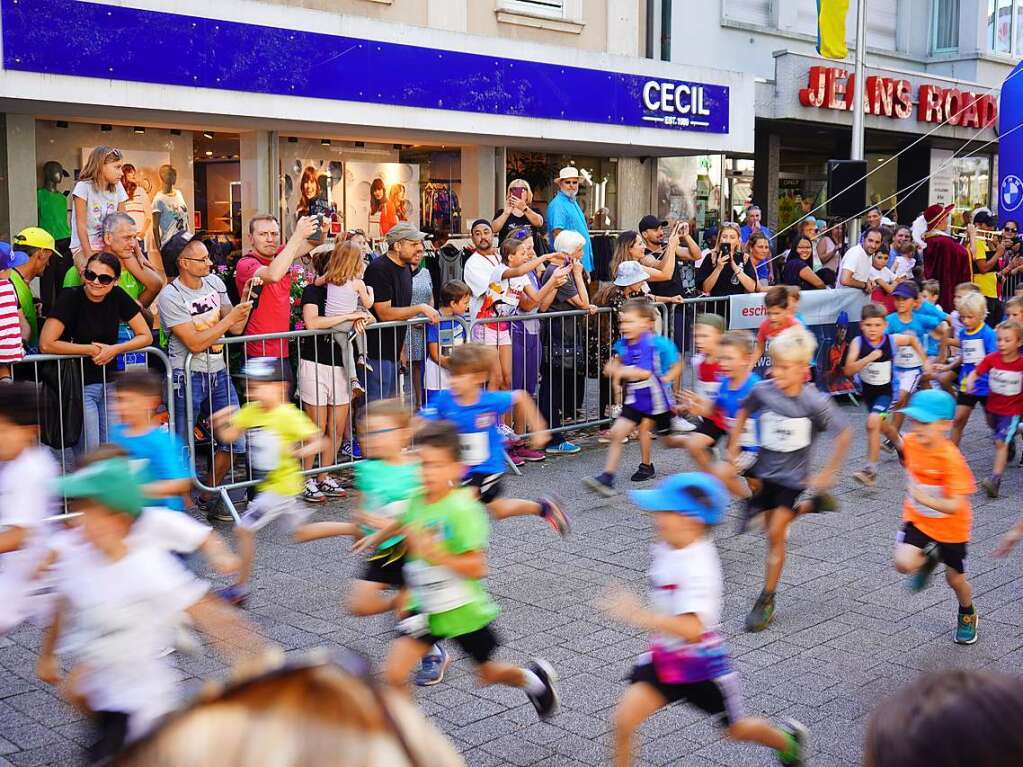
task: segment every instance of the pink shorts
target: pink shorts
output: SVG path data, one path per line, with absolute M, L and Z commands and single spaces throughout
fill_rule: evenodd
M 472 342 L 492 347 L 503 346 L 512 346 L 511 332 L 508 328 L 508 323 L 493 323 L 484 325 L 477 325 L 472 328 Z
M 298 389 L 301 401 L 306 404 L 315 406 L 336 405 L 343 405 L 350 403 L 349 383 L 345 368 L 303 359 L 299 361 L 298 376 Z

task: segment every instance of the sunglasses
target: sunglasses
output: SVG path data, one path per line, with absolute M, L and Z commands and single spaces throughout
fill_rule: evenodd
M 114 283 L 116 279 L 114 276 L 106 274 L 98 274 L 90 269 L 86 269 L 83 273 L 83 279 L 87 282 L 95 282 L 102 286 L 108 286 Z

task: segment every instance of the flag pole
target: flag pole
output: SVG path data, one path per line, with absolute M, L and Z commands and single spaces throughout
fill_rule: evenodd
M 864 160 L 864 93 L 865 87 L 864 76 L 865 24 L 867 0 L 857 0 L 857 13 L 855 55 L 855 84 L 850 159 L 855 160 Z M 849 241 L 850 247 L 858 242 L 859 236 L 860 220 L 858 217 L 852 221 L 852 230 L 849 235 Z

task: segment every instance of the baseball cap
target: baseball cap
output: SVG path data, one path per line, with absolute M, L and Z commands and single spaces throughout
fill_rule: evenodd
M 976 212 L 973 217 L 973 223 L 980 225 L 993 225 L 994 220 L 990 212 L 982 209 Z
M 4 242 L 0 242 L 0 270 L 8 270 L 24 264 L 28 262 L 29 258 L 25 253 L 18 251 L 14 251 L 9 243 Z
M 249 358 L 244 364 L 240 373 L 240 377 L 253 381 L 286 381 L 282 360 L 278 358 L 266 357 Z
M 71 474 L 58 478 L 54 485 L 55 491 L 67 498 L 90 498 L 116 511 L 138 518 L 144 506 L 144 498 L 141 485 L 132 470 L 130 460 L 119 457 L 98 462 Z
M 730 497 L 721 481 L 711 475 L 700 472 L 687 472 L 672 476 L 654 489 L 635 491 L 629 493 L 630 500 L 638 506 L 649 511 L 675 512 L 693 517 L 708 525 L 720 524 L 724 520 Z
M 422 241 L 428 236 L 412 224 L 407 222 L 399 222 L 386 232 L 386 240 L 391 244 L 405 240 L 417 242 Z
M 489 228 L 493 229 L 492 225 L 490 220 L 482 218 L 480 218 L 473 221 L 469 229 L 470 233 L 479 225 L 485 225 Z
M 574 166 L 566 166 L 561 169 L 558 176 L 559 180 L 578 178 L 580 177 L 579 171 Z
M 619 265 L 614 284 L 621 287 L 631 286 L 646 280 L 650 277 L 640 263 L 636 261 L 624 261 Z
M 28 247 L 32 247 L 44 249 L 55 250 L 55 241 L 52 235 L 45 230 L 39 227 L 27 227 L 19 232 L 15 237 L 13 242 L 15 246 Z
M 915 284 L 911 282 L 903 282 L 898 285 L 895 288 L 892 292 L 892 297 L 900 297 L 916 299 L 919 294 L 919 292 Z
M 928 389 L 915 392 L 912 396 L 908 406 L 902 409 L 902 413 L 912 419 L 922 423 L 931 423 L 942 420 L 952 420 L 955 415 L 956 402 L 953 396 L 942 390 Z
M 653 215 L 648 214 L 641 219 L 638 225 L 638 231 L 641 232 L 666 226 L 668 222 Z

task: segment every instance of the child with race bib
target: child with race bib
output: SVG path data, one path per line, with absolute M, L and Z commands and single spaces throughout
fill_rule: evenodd
M 921 342 L 938 327 L 944 317 L 933 310 L 920 311 L 917 306 L 919 291 L 913 282 L 903 282 L 898 285 L 891 294 L 896 308 L 896 312 L 888 314 L 886 319 L 888 332 L 897 335 L 912 334 Z M 910 397 L 917 387 L 921 377 L 929 368 L 925 367 L 925 359 L 913 346 L 905 345 L 898 348 L 895 353 L 893 369 L 893 395 L 895 403 L 892 425 L 897 432 L 901 430 L 903 417 L 900 411 L 908 402 Z
M 951 360 L 948 367 L 953 370 L 958 365 L 958 376 L 955 417 L 951 434 L 952 441 L 958 445 L 963 431 L 976 405 L 985 406 L 988 394 L 988 381 L 986 375 L 978 375 L 974 380 L 971 388 L 967 388 L 967 380 L 978 364 L 988 355 L 997 350 L 996 335 L 994 329 L 985 323 L 987 304 L 983 294 L 968 292 L 959 299 L 959 317 L 962 325 L 951 345 L 958 348 L 958 355 Z
M 697 316 L 694 323 L 693 340 L 695 351 L 690 360 L 691 369 L 695 371 L 694 392 L 705 399 L 712 399 L 716 396 L 720 383 L 721 373 L 717 358 L 720 341 L 726 327 L 724 319 L 720 315 L 705 313 Z M 682 416 L 673 421 L 673 430 L 679 432 L 691 432 L 698 427 Z M 679 408 L 679 415 L 689 415 L 682 404 Z

